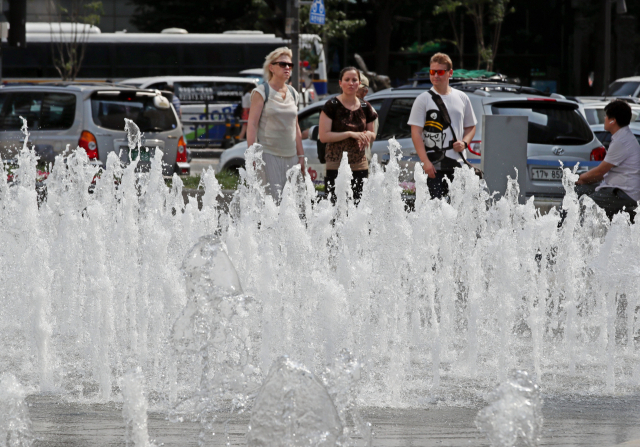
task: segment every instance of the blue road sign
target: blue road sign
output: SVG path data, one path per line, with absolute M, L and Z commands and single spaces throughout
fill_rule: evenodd
M 314 0 L 310 10 L 310 17 L 309 22 L 312 24 L 321 25 L 325 25 L 325 9 L 323 0 Z

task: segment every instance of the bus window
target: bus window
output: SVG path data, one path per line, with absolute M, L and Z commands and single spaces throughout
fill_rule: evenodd
M 167 82 L 158 82 L 160 83 L 155 83 L 150 85 L 147 87 L 146 88 L 150 89 L 165 90 L 167 86 Z
M 183 51 L 184 65 L 190 67 L 189 75 L 212 75 L 211 67 L 215 67 L 218 73 L 236 73 L 246 67 L 244 57 L 243 45 L 225 44 L 209 45 L 196 44 L 192 45 L 183 45 Z
M 179 66 L 178 49 L 177 45 L 163 44 L 132 44 L 130 45 L 119 45 L 115 46 L 116 64 L 115 77 L 128 77 L 133 72 L 137 73 L 137 76 L 150 76 L 157 75 L 160 69 L 163 75 L 179 74 Z
M 98 78 L 113 77 L 112 73 L 111 52 L 110 50 L 111 44 L 91 43 L 86 46 L 85 55 L 78 77 Z

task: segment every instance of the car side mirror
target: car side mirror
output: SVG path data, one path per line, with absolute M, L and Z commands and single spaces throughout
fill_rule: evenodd
M 319 126 L 315 125 L 316 126 L 312 126 L 309 130 L 309 140 L 314 141 L 318 141 L 319 137 Z

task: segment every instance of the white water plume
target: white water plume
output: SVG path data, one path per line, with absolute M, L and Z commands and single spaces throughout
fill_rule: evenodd
M 527 447 L 534 447 L 539 444 L 542 433 L 543 420 L 542 411 L 542 401 L 539 388 L 530 378 L 526 371 L 513 371 L 505 382 L 499 385 L 489 396 L 490 404 L 479 412 L 476 418 L 476 425 L 478 429 L 485 433 L 493 447 L 513 447 L 520 439 Z
M 255 169 L 261 162 L 259 150 L 248 149 L 246 169 L 227 214 L 216 199 L 222 191 L 211 171 L 202 176 L 206 189 L 201 210 L 192 201 L 184 205 L 181 180 L 175 175 L 171 189 L 165 186 L 158 150 L 147 173 L 136 172 L 135 162 L 123 167 L 115 153 L 110 155 L 90 194 L 90 186 L 98 172 L 81 150 L 57 159 L 46 182 L 47 199 L 38 206 L 35 184 L 35 154 L 26 147 L 18 154 L 19 172 L 10 187 L 4 174 L 0 180 L 0 272 L 3 278 L 0 335 L 5 370 L 21 378 L 27 386 L 64 394 L 68 399 L 109 402 L 120 377 L 134 365 L 141 365 L 152 405 L 167 409 L 200 394 L 203 361 L 195 352 L 177 353 L 171 334 L 176 321 L 192 298 L 180 268 L 187 253 L 203 236 L 217 234 L 220 245 L 234 265 L 244 293 L 253 302 L 251 315 L 238 306 L 233 333 L 249 332 L 251 343 L 226 353 L 225 361 L 209 360 L 212 371 L 223 371 L 226 365 L 251 364 L 252 383 L 262 383 L 272 362 L 284 354 L 319 373 L 346 348 L 361 361 L 360 379 L 355 386 L 356 405 L 402 407 L 446 403 L 477 403 L 496 381 L 503 381 L 511 369 L 527 369 L 548 394 L 626 394 L 640 391 L 638 299 L 640 229 L 621 214 L 610 223 L 589 198 L 577 200 L 565 169 L 567 194 L 563 207 L 569 212 L 560 229 L 558 212 L 539 216 L 531 198 L 524 206 L 517 202 L 517 183 L 500 200 L 491 200 L 472 171 L 460 168 L 450 188 L 450 201 L 430 200 L 424 172 L 417 168 L 415 211 L 406 213 L 398 181 L 397 142 L 390 141 L 391 161 L 384 169 L 374 161 L 358 207 L 342 193 L 334 207 L 328 200 L 319 200 L 308 176 L 301 182 L 294 166 L 278 206 L 264 191 Z M 335 183 L 347 185 L 349 173 L 344 169 Z M 220 401 L 229 408 L 230 394 Z
M 123 404 L 123 416 L 126 427 L 126 445 L 134 447 L 156 447 L 156 444 L 150 441 L 148 432 L 147 421 L 147 412 L 148 406 L 146 398 L 144 394 L 144 377 L 139 367 L 129 371 L 123 375 L 121 382 L 122 386 Z
M 328 447 L 338 445 L 343 433 L 343 425 L 331 398 L 323 385 L 310 370 L 286 357 L 280 357 L 275 361 L 258 393 L 252 412 L 247 434 L 247 443 L 248 447 L 291 446 L 309 446 Z
M 25 400 L 27 393 L 25 389 L 12 374 L 4 373 L 0 377 L 0 447 L 31 447 L 36 439 L 32 431 L 32 425 L 27 404 Z

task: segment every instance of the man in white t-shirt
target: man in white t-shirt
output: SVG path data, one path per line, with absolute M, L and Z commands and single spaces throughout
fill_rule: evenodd
M 624 101 L 614 100 L 605 107 L 604 129 L 612 134 L 611 142 L 604 160 L 596 167 L 580 175 L 577 184 L 576 192 L 580 195 L 586 194 L 595 201 L 597 205 L 604 209 L 610 218 L 615 214 L 625 208 L 630 209 L 635 208 L 640 197 L 640 145 L 628 126 L 632 115 L 631 107 Z M 594 190 L 585 185 L 591 185 L 601 182 Z
M 464 93 L 449 86 L 449 80 L 453 74 L 452 62 L 449 56 L 443 53 L 437 53 L 430 59 L 430 79 L 433 85 L 432 91 L 441 97 L 450 117 L 451 122 L 450 126 L 446 123 L 430 92 L 425 92 L 418 96 L 414 102 L 408 123 L 411 127 L 411 134 L 412 140 L 425 172 L 428 176 L 428 185 L 432 198 L 440 198 L 448 194 L 448 186 L 444 178 L 453 179 L 453 169 L 464 165 L 461 154 L 470 144 L 475 134 L 477 121 L 468 96 Z M 436 156 L 441 150 L 446 150 L 444 159 L 435 162 Z M 430 161 L 429 154 L 435 161 Z

